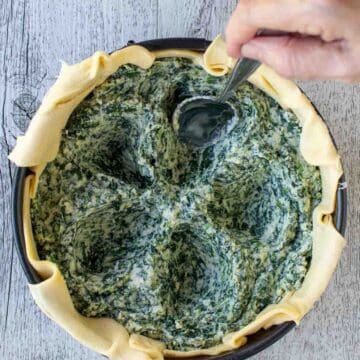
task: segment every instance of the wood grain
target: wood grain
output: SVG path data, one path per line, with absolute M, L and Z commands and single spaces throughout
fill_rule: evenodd
M 14 146 L 16 137 L 24 132 L 42 97 L 57 75 L 61 60 L 71 63 L 78 61 L 99 49 L 109 51 L 119 48 L 129 40 L 142 40 L 160 37 L 189 36 L 210 38 L 223 31 L 227 19 L 237 1 L 207 0 L 92 0 L 77 1 L 67 0 L 58 1 L 42 0 L 5 0 L 0 3 L 0 220 L 0 358 L 6 360 L 102 359 L 102 357 L 83 347 L 52 322 L 46 318 L 32 301 L 12 241 L 10 199 L 13 170 L 7 159 L 8 152 Z M 315 307 L 306 317 L 300 326 L 276 344 L 254 358 L 262 360 L 304 359 L 311 360 L 349 360 L 360 359 L 360 248 L 357 240 L 360 229 L 360 213 L 358 205 L 360 201 L 360 146 L 359 141 L 360 85 L 344 85 L 331 82 L 309 82 L 300 84 L 327 121 L 342 155 L 346 175 L 349 186 L 349 218 L 347 232 L 348 243 L 336 273 L 326 293 Z

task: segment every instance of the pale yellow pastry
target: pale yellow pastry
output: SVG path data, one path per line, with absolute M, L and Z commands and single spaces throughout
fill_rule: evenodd
M 26 178 L 24 192 L 23 214 L 27 256 L 42 280 L 39 284 L 29 285 L 33 298 L 41 309 L 53 320 L 80 342 L 92 349 L 113 359 L 161 359 L 165 356 L 182 357 L 197 355 L 212 355 L 240 347 L 246 343 L 246 337 L 262 328 L 266 329 L 274 325 L 289 321 L 299 322 L 319 298 L 327 286 L 334 271 L 344 245 L 344 239 L 334 227 L 331 215 L 334 211 L 337 186 L 342 173 L 340 158 L 332 142 L 327 128 L 307 98 L 293 82 L 283 79 L 267 66 L 262 65 L 249 79 L 251 83 L 262 90 L 278 102 L 283 109 L 290 110 L 296 115 L 302 129 L 300 141 L 300 151 L 306 162 L 319 167 L 322 181 L 322 200 L 313 213 L 312 252 L 311 265 L 299 289 L 287 294 L 276 304 L 269 305 L 256 316 L 255 320 L 237 331 L 231 331 L 224 336 L 221 343 L 209 348 L 202 348 L 186 351 L 167 349 L 164 343 L 135 333 L 129 334 L 125 327 L 113 319 L 84 317 L 78 313 L 74 306 L 64 279 L 55 263 L 39 259 L 34 239 L 30 214 L 30 201 L 35 197 L 38 181 L 47 163 L 54 160 L 59 150 L 62 132 L 72 112 L 97 86 L 101 84 L 123 64 L 132 64 L 148 70 L 157 58 L 184 57 L 203 67 L 211 75 L 222 76 L 230 71 L 235 61 L 227 56 L 223 40 L 218 36 L 204 54 L 185 50 L 165 50 L 151 52 L 140 46 L 134 45 L 115 52 L 111 55 L 101 52 L 97 52 L 89 58 L 75 65 L 63 64 L 59 77 L 47 94 L 24 136 L 18 138 L 17 144 L 9 158 L 19 166 L 29 167 L 35 173 Z

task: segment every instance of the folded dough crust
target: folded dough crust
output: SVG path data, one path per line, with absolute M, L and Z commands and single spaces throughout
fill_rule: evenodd
M 27 257 L 43 281 L 34 285 L 29 285 L 32 296 L 42 311 L 80 342 L 92 349 L 113 359 L 130 360 L 142 360 L 161 359 L 165 356 L 184 357 L 199 355 L 213 355 L 240 347 L 246 343 L 248 335 L 286 321 L 294 321 L 298 324 L 303 317 L 320 297 L 328 284 L 336 266 L 345 242 L 334 226 L 331 215 L 334 211 L 337 187 L 342 171 L 340 159 L 326 126 L 308 99 L 293 82 L 284 79 L 264 64 L 250 77 L 249 81 L 275 99 L 283 108 L 292 110 L 299 119 L 302 130 L 300 142 L 300 151 L 307 162 L 320 168 L 322 180 L 322 200 L 313 213 L 313 249 L 311 265 L 300 289 L 288 295 L 278 304 L 268 305 L 253 322 L 238 331 L 227 334 L 223 339 L 223 343 L 212 348 L 189 351 L 175 351 L 166 349 L 164 343 L 136 334 L 129 334 L 125 328 L 114 320 L 102 318 L 98 319 L 84 317 L 77 312 L 73 304 L 63 277 L 55 263 L 39 260 L 32 232 L 30 213 L 30 200 L 35 196 L 38 179 L 46 165 L 56 157 L 61 139 L 61 130 L 65 127 L 71 113 L 88 94 L 121 66 L 128 63 L 136 65 L 145 69 L 150 67 L 156 58 L 173 56 L 190 58 L 214 76 L 223 76 L 234 66 L 234 59 L 227 56 L 224 41 L 218 36 L 208 48 L 204 54 L 193 51 L 173 49 L 151 52 L 140 46 L 134 45 L 115 52 L 110 55 L 100 52 L 75 65 L 63 64 L 58 79 L 48 92 L 30 124 L 24 136 L 18 137 L 16 145 L 9 158 L 19 166 L 31 168 L 34 174 L 28 176 L 25 182 L 23 208 L 24 231 Z

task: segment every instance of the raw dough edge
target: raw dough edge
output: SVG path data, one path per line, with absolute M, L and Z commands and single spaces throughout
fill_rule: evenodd
M 267 306 L 253 322 L 240 330 L 226 335 L 223 339 L 223 344 L 207 349 L 184 351 L 167 350 L 163 343 L 135 334 L 129 335 L 123 326 L 111 319 L 92 319 L 83 317 L 75 310 L 65 282 L 58 268 L 54 263 L 39 260 L 32 232 L 30 216 L 30 201 L 35 195 L 38 179 L 47 163 L 56 157 L 61 139 L 61 132 L 73 110 L 93 89 L 104 81 L 123 64 L 130 63 L 146 69 L 152 65 L 155 58 L 168 57 L 186 57 L 203 66 L 206 71 L 215 76 L 223 76 L 234 66 L 234 59 L 227 56 L 224 41 L 218 36 L 203 54 L 193 51 L 173 49 L 151 52 L 142 47 L 134 45 L 115 52 L 110 55 L 103 52 L 97 52 L 86 60 L 71 66 L 63 64 L 58 80 L 50 89 L 30 124 L 25 136 L 18 138 L 17 143 L 9 158 L 19 166 L 26 166 L 31 168 L 35 174 L 27 177 L 25 184 L 23 211 L 26 252 L 31 264 L 45 281 L 35 285 L 29 285 L 33 298 L 41 309 L 52 319 L 83 344 L 98 352 L 108 356 L 112 359 L 141 360 L 161 359 L 165 356 L 184 357 L 199 355 L 213 355 L 243 346 L 247 340 L 246 336 L 256 332 L 260 329 L 292 320 L 298 323 L 320 297 L 329 282 L 345 243 L 343 238 L 334 227 L 331 215 L 334 211 L 337 186 L 342 173 L 340 158 L 333 144 L 326 126 L 307 98 L 293 82 L 283 79 L 268 67 L 263 65 L 250 77 L 249 81 L 270 95 L 285 109 L 292 110 L 298 118 L 302 127 L 300 142 L 300 150 L 306 161 L 321 168 L 323 199 L 313 213 L 313 250 L 312 263 L 300 289 L 286 297 L 281 303 Z

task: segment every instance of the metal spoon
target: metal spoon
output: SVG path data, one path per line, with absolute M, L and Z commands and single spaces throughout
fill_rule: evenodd
M 185 100 L 177 106 L 173 115 L 173 124 L 180 141 L 195 148 L 204 148 L 217 142 L 225 136 L 232 128 L 235 124 L 237 119 L 236 109 L 226 101 L 230 94 L 252 74 L 261 65 L 258 61 L 247 58 L 241 58 L 236 63 L 229 79 L 221 94 L 217 98 L 199 96 Z

